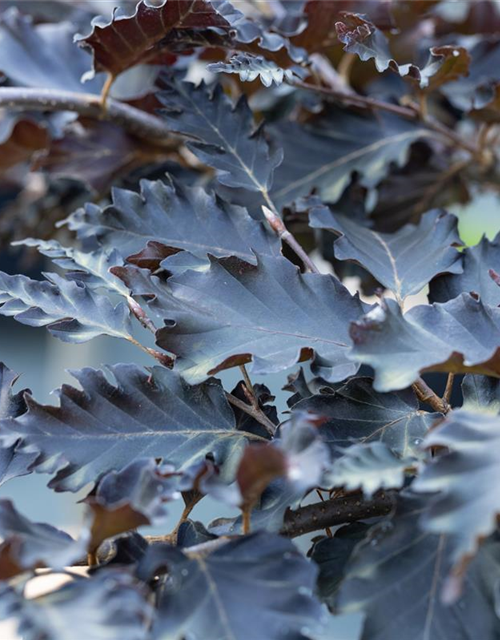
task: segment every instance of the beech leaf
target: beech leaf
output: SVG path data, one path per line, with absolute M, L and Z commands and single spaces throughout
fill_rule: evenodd
M 357 367 L 346 358 L 351 345 L 348 336 L 348 324 L 362 313 L 363 306 L 358 297 L 352 297 L 336 279 L 328 275 L 300 274 L 297 268 L 283 257 L 259 256 L 257 267 L 237 259 L 211 259 L 210 270 L 200 273 L 191 271 L 169 278 L 169 289 L 180 309 L 168 311 L 168 323 L 157 334 L 157 345 L 178 356 L 176 365 L 186 379 L 196 382 L 225 369 L 250 362 L 251 371 L 260 374 L 282 371 L 301 360 L 312 359 L 314 349 L 314 366 L 323 370 L 326 377 L 333 380 L 340 380 L 356 372 Z
M 447 537 L 422 532 L 418 524 L 426 505 L 422 498 L 407 496 L 400 501 L 394 517 L 371 528 L 366 539 L 356 547 L 345 571 L 345 577 L 337 598 L 336 609 L 338 613 L 364 612 L 365 620 L 360 640 L 399 640 L 401 636 L 401 625 L 404 620 L 405 638 L 452 638 L 466 640 L 475 637 L 494 640 L 500 631 L 500 620 L 492 609 L 493 591 L 500 567 L 500 543 L 496 537 L 483 546 L 480 554 L 471 565 L 463 596 L 451 606 L 443 602 L 440 596 L 450 568 L 450 542 Z M 394 614 L 389 616 L 383 604 L 389 600 Z
M 12 388 L 18 377 L 14 372 L 7 368 L 4 364 L 0 362 L 0 420 L 15 418 L 23 414 L 27 409 L 24 396 L 27 389 L 14 394 Z M 21 476 L 30 473 L 30 469 L 31 463 L 36 459 L 36 454 L 28 454 L 17 451 L 17 442 L 9 446 L 0 446 L 0 485 L 15 477 Z
M 51 334 L 66 342 L 81 343 L 98 336 L 103 335 L 131 340 L 131 326 L 128 308 L 122 303 L 114 306 L 109 299 L 94 292 L 81 282 L 68 281 L 54 273 L 46 274 L 47 281 L 36 281 L 22 275 L 10 275 L 0 272 L 0 315 L 13 317 L 18 321 L 29 326 L 40 327 L 46 326 Z
M 323 201 L 331 203 L 338 201 L 349 184 L 353 173 L 358 172 L 361 186 L 372 189 L 388 174 L 392 164 L 402 166 L 407 162 L 410 145 L 418 140 L 429 138 L 430 131 L 415 123 L 384 112 L 377 113 L 377 117 L 362 115 L 338 108 L 331 108 L 325 116 L 310 124 L 303 125 L 293 122 L 282 122 L 269 129 L 283 149 L 284 161 L 275 171 L 271 197 L 277 207 L 288 205 L 315 189 Z
M 110 21 L 99 17 L 93 20 L 91 33 L 79 39 L 79 45 L 92 52 L 95 72 L 104 71 L 116 76 L 128 68 L 144 62 L 163 64 L 172 60 L 171 49 L 168 45 L 168 39 L 171 35 L 174 45 L 176 35 L 184 31 L 197 32 L 201 35 L 206 31 L 215 30 L 229 31 L 231 25 L 217 9 L 217 3 L 206 0 L 164 0 L 157 6 L 141 0 L 132 15 L 124 15 L 123 12 L 114 13 Z
M 315 584 L 316 570 L 297 550 L 290 541 L 266 532 L 230 540 L 208 555 L 192 554 L 188 557 L 179 550 L 163 545 L 151 551 L 150 557 L 146 556 L 138 570 L 141 577 L 149 576 L 160 566 L 167 565 L 170 578 L 162 584 L 159 595 L 159 612 L 155 630 L 155 637 L 175 640 L 186 637 L 197 640 L 279 640 L 284 637 L 302 637 L 301 631 L 306 627 L 313 633 L 320 630 L 322 625 L 320 604 L 312 596 Z
M 141 194 L 119 189 L 113 189 L 113 204 L 103 209 L 89 205 L 73 214 L 68 220 L 68 226 L 84 241 L 95 237 L 105 248 L 119 247 L 124 258 L 142 250 L 148 242 L 154 242 L 158 250 L 161 246 L 187 251 L 206 262 L 208 254 L 220 257 L 233 255 L 255 264 L 254 250 L 267 255 L 280 255 L 280 242 L 276 235 L 259 222 L 253 220 L 243 208 L 229 204 L 199 187 L 185 187 L 168 177 L 166 181 L 141 181 Z
M 434 302 L 446 302 L 464 293 L 476 293 L 484 304 L 496 307 L 500 306 L 500 288 L 489 275 L 489 269 L 500 271 L 500 238 L 498 235 L 492 242 L 484 236 L 478 244 L 467 248 L 462 252 L 463 273 L 449 274 L 442 275 L 430 283 L 430 299 Z
M 208 65 L 208 70 L 215 73 L 237 74 L 242 82 L 251 82 L 259 78 L 262 83 L 265 87 L 270 87 L 274 84 L 279 87 L 285 80 L 291 83 L 299 76 L 291 69 L 283 69 L 271 60 L 267 60 L 262 56 L 241 53 L 231 57 L 228 62 L 219 62 Z
M 375 371 L 374 389 L 383 392 L 405 388 L 415 382 L 420 373 L 428 370 L 449 372 L 478 373 L 500 377 L 499 345 L 500 341 L 500 309 L 490 307 L 466 293 L 448 302 L 449 303 L 417 306 L 411 309 L 403 316 L 399 307 L 393 300 L 385 300 L 382 306 L 376 308 L 351 326 L 351 334 L 354 344 L 350 357 L 354 362 L 369 364 Z
M 152 606 L 147 602 L 145 589 L 141 589 L 129 574 L 114 569 L 100 571 L 89 579 L 77 579 L 54 591 L 33 599 L 25 598 L 11 587 L 3 586 L 0 595 L 0 615 L 3 619 L 14 618 L 17 622 L 19 634 L 26 640 L 108 640 L 113 637 L 122 640 L 146 640 L 149 636 L 148 628 L 153 616 Z
M 188 147 L 200 160 L 218 171 L 218 178 L 222 185 L 232 188 L 239 188 L 267 195 L 272 183 L 274 169 L 280 164 L 282 157 L 281 151 L 272 149 L 267 141 L 262 128 L 257 129 L 253 119 L 253 115 L 244 96 L 234 105 L 219 85 L 209 89 L 203 82 L 197 86 L 188 82 L 182 82 L 178 78 L 165 76 L 162 80 L 162 90 L 157 96 L 165 108 L 161 115 L 173 131 L 194 137 L 198 141 L 186 143 Z
M 167 515 L 165 503 L 181 497 L 178 489 L 179 479 L 173 467 L 157 464 L 154 459 L 145 458 L 136 460 L 120 471 L 110 471 L 100 482 L 95 491 L 84 500 L 90 509 L 92 515 L 91 538 L 91 548 L 96 549 L 103 540 L 143 525 L 157 525 L 164 521 Z
M 338 458 L 346 448 L 352 445 L 381 442 L 401 458 L 412 456 L 419 448 L 425 435 L 430 427 L 441 414 L 430 413 L 420 410 L 418 401 L 414 393 L 410 390 L 388 393 L 378 393 L 373 387 L 371 378 L 353 378 L 337 389 L 324 394 L 317 394 L 298 402 L 293 407 L 293 411 L 308 411 L 323 417 L 326 421 L 318 428 L 323 439 L 328 444 L 333 455 Z
M 85 556 L 88 536 L 84 535 L 77 542 L 67 534 L 47 524 L 37 523 L 32 522 L 17 511 L 10 500 L 0 499 L 0 535 L 2 542 L 0 546 L 0 580 L 8 579 L 17 573 L 41 567 L 49 567 L 57 569 L 62 569 Z
M 220 385 L 212 380 L 200 385 L 191 387 L 176 373 L 162 367 L 153 367 L 150 377 L 138 366 L 121 364 L 108 367 L 117 384 L 109 383 L 101 370 L 85 369 L 72 373 L 82 386 L 82 392 L 65 384 L 59 391 L 60 407 L 44 406 L 27 396 L 28 411 L 17 419 L 1 421 L 2 433 L 9 433 L 11 439 L 20 439 L 23 451 L 40 453 L 35 463 L 37 471 L 57 474 L 49 485 L 57 491 L 77 491 L 89 482 L 96 482 L 105 474 L 115 470 L 121 470 L 136 459 L 148 457 L 161 458 L 181 469 L 189 467 L 212 452 L 219 464 L 228 463 L 227 472 L 229 476 L 247 439 L 258 439 L 251 434 L 235 430 L 233 414 Z
M 406 225 L 393 234 L 380 233 L 356 223 L 346 216 L 335 215 L 328 207 L 314 207 L 310 213 L 310 223 L 313 228 L 327 229 L 341 235 L 334 243 L 335 257 L 339 260 L 354 260 L 367 269 L 377 281 L 387 288 L 393 291 L 397 299 L 402 301 L 409 295 L 417 293 L 438 274 L 448 272 L 459 274 L 462 270 L 460 253 L 454 248 L 462 245 L 458 234 L 456 217 L 439 210 L 430 211 L 421 218 L 418 226 L 411 224 Z
M 496 489 L 495 475 L 497 471 L 500 452 L 500 417 L 496 415 L 463 409 L 453 411 L 447 415 L 443 423 L 429 433 L 424 442 L 425 447 L 446 447 L 447 451 L 427 463 L 412 486 L 412 490 L 425 493 L 438 493 L 430 502 L 430 506 L 423 519 L 423 527 L 430 532 L 450 534 L 453 544 L 453 558 L 458 572 L 463 574 L 464 566 L 477 551 L 479 543 L 497 529 L 497 518 L 500 513 L 500 498 Z
M 337 488 L 343 488 L 347 491 L 354 491 L 361 488 L 367 500 L 371 498 L 379 489 L 394 489 L 403 487 L 405 476 L 405 469 L 413 462 L 409 459 L 400 459 L 383 442 L 378 441 L 365 444 L 355 444 L 345 451 L 343 455 L 335 461 L 328 475 L 328 485 Z

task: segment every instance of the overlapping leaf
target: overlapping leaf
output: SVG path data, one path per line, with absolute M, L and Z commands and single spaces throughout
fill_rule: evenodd
M 310 553 L 311 559 L 318 565 L 319 571 L 317 588 L 320 598 L 327 603 L 330 608 L 334 609 L 337 592 L 343 581 L 345 569 L 356 546 L 367 536 L 370 526 L 361 521 L 342 527 L 336 531 L 334 537 L 325 537 L 314 544 Z
M 477 410 L 498 415 L 500 412 L 500 379 L 486 376 L 469 374 L 464 377 L 462 384 L 463 402 L 463 406 L 469 410 Z
M 469 372 L 500 376 L 500 310 L 486 305 L 466 293 L 447 303 L 413 307 L 404 317 L 395 301 L 388 300 L 370 312 L 360 321 L 353 324 L 351 330 L 354 346 L 350 356 L 353 361 L 371 365 L 376 371 L 374 388 L 383 392 L 405 388 L 413 383 L 421 371 L 432 370 L 450 372 Z
M 135 365 L 116 365 L 109 368 L 116 381 L 116 385 L 109 383 L 101 370 L 85 369 L 73 374 L 82 386 L 83 391 L 64 385 L 59 392 L 60 407 L 39 405 L 32 397 L 27 398 L 28 411 L 17 419 L 1 421 L 2 433 L 10 433 L 13 440 L 21 439 L 22 450 L 40 452 L 36 462 L 37 470 L 57 474 L 50 484 L 56 490 L 77 491 L 89 482 L 94 483 L 109 471 L 122 469 L 135 460 L 146 457 L 162 458 L 180 468 L 186 468 L 212 452 L 220 464 L 227 462 L 228 475 L 247 439 L 257 439 L 252 435 L 234 429 L 234 416 L 220 385 L 212 381 L 191 388 L 178 374 L 161 367 L 153 368 L 150 376 Z
M 83 85 L 81 79 L 89 66 L 89 57 L 73 43 L 74 25 L 69 22 L 34 25 L 32 19 L 13 9 L 3 14 L 0 19 L 0 71 L 7 76 L 13 85 L 44 89 L 58 89 L 69 91 L 92 93 L 99 93 L 103 83 L 102 78 L 97 78 Z
M 479 411 L 470 411 L 465 409 L 451 412 L 442 424 L 425 438 L 424 445 L 428 447 L 445 447 L 450 451 L 430 461 L 412 486 L 414 490 L 426 493 L 440 492 L 432 500 L 423 522 L 425 529 L 432 532 L 449 534 L 453 542 L 453 558 L 462 572 L 460 565 L 476 553 L 479 542 L 496 530 L 497 517 L 500 513 L 500 499 L 496 488 L 498 484 L 498 462 L 500 455 L 500 418 L 496 415 L 489 415 Z
M 335 461 L 328 475 L 328 482 L 330 486 L 338 488 L 342 487 L 349 491 L 362 490 L 367 499 L 371 498 L 375 492 L 381 489 L 387 489 L 402 488 L 405 478 L 405 469 L 411 465 L 411 460 L 398 458 L 384 443 L 378 441 L 365 444 L 356 444 L 347 449 L 341 457 Z
M 184 187 L 168 178 L 167 182 L 141 181 L 141 194 L 119 189 L 113 190 L 113 204 L 103 209 L 89 205 L 84 209 L 78 211 L 69 218 L 68 225 L 84 241 L 95 237 L 106 248 L 118 247 L 124 258 L 142 250 L 148 242 L 155 242 L 154 246 L 160 249 L 159 245 L 189 252 L 195 256 L 206 261 L 207 253 L 219 257 L 232 255 L 255 264 L 254 251 L 268 255 L 280 255 L 280 243 L 276 235 L 251 218 L 244 209 L 226 203 L 216 196 L 208 193 L 199 187 Z
M 252 113 L 243 97 L 234 105 L 218 84 L 211 90 L 202 83 L 197 86 L 173 77 L 163 77 L 163 90 L 158 96 L 165 109 L 162 114 L 168 125 L 173 131 L 194 137 L 198 141 L 187 143 L 188 148 L 203 162 L 215 168 L 218 172 L 218 179 L 224 185 L 233 189 L 241 188 L 256 193 L 267 194 L 272 184 L 274 170 L 282 160 L 281 152 L 270 147 L 262 129 L 256 129 Z
M 378 113 L 376 117 L 369 117 L 339 109 L 332 109 L 328 114 L 312 124 L 302 125 L 291 122 L 277 124 L 271 130 L 284 151 L 284 162 L 276 169 L 271 196 L 277 206 L 286 205 L 316 189 L 324 202 L 333 203 L 338 200 L 349 183 L 354 172 L 358 172 L 360 184 L 368 188 L 373 188 L 388 174 L 391 164 L 403 165 L 407 161 L 409 149 L 412 143 L 429 137 L 429 131 L 413 122 L 405 120 L 391 114 Z
M 5 619 L 16 619 L 18 627 L 18 631 L 25 640 L 65 640 L 70 637 L 74 640 L 107 640 L 111 637 L 118 637 L 122 640 L 146 640 L 148 636 L 148 627 L 152 618 L 152 608 L 146 599 L 146 592 L 139 587 L 129 574 L 115 570 L 107 570 L 98 573 L 89 579 L 78 579 L 55 591 L 34 599 L 27 599 L 11 587 L 3 586 L 0 595 L 0 618 Z
M 0 537 L 2 541 L 0 548 L 0 580 L 5 580 L 23 571 L 41 567 L 49 567 L 61 569 L 84 557 L 86 549 L 86 535 L 77 542 L 67 534 L 47 524 L 37 523 L 32 522 L 18 512 L 9 500 L 4 499 L 0 501 Z
M 23 414 L 27 409 L 24 397 L 25 390 L 19 392 L 15 394 L 12 392 L 12 388 L 16 381 L 18 376 L 2 363 L 0 363 L 0 420 L 15 418 Z M 16 451 L 17 443 L 15 443 L 10 446 L 0 447 L 0 485 L 13 478 L 29 473 L 29 467 L 36 457 L 36 454 L 27 454 Z
M 73 247 L 65 247 L 55 240 L 41 240 L 29 238 L 12 244 L 16 246 L 24 246 L 36 248 L 38 252 L 50 258 L 54 264 L 66 270 L 66 279 L 83 283 L 91 290 L 98 290 L 102 289 L 125 296 L 129 296 L 129 290 L 123 282 L 111 273 L 110 269 L 119 266 L 123 266 L 123 260 L 116 249 L 105 250 L 101 249 L 94 251 L 85 252 Z
M 46 326 L 53 335 L 64 341 L 77 343 L 84 342 L 98 336 L 103 335 L 131 340 L 131 328 L 128 308 L 122 303 L 114 306 L 109 299 L 94 292 L 81 282 L 68 281 L 54 273 L 46 275 L 47 280 L 37 281 L 22 275 L 10 275 L 0 272 L 0 315 L 13 317 L 20 322 L 29 326 L 39 327 Z
M 341 236 L 334 243 L 335 257 L 340 260 L 354 260 L 367 269 L 382 285 L 393 291 L 398 301 L 403 301 L 406 296 L 417 293 L 438 274 L 448 272 L 458 275 L 462 270 L 460 253 L 454 248 L 462 244 L 458 234 L 456 217 L 437 210 L 429 212 L 422 217 L 418 226 L 412 224 L 406 225 L 397 232 L 392 234 L 380 233 L 352 221 L 346 216 L 335 215 L 328 207 L 314 207 L 310 213 L 310 223 L 312 227 L 331 230 Z
M 484 236 L 478 244 L 467 248 L 463 251 L 463 274 L 448 274 L 437 278 L 430 284 L 430 299 L 435 302 L 446 302 L 464 293 L 476 293 L 484 304 L 496 307 L 500 305 L 500 288 L 489 275 L 489 270 L 492 269 L 496 271 L 500 271 L 500 236 L 491 241 Z
M 154 459 L 143 458 L 134 461 L 120 471 L 112 471 L 105 476 L 99 484 L 95 492 L 86 498 L 85 502 L 89 505 L 92 515 L 91 538 L 91 548 L 96 549 L 103 540 L 143 525 L 156 525 L 161 523 L 167 515 L 165 503 L 181 496 L 178 490 L 179 479 L 170 465 L 158 465 Z
M 434 638 L 454 638 L 458 640 L 468 640 L 473 637 L 495 640 L 500 632 L 500 621 L 493 609 L 494 588 L 500 568 L 500 543 L 496 537 L 483 546 L 480 554 L 471 565 L 465 590 L 459 601 L 449 607 L 439 598 L 451 566 L 450 543 L 446 537 L 422 532 L 417 525 L 426 505 L 421 498 L 407 497 L 399 505 L 395 517 L 389 522 L 379 524 L 371 529 L 367 538 L 356 547 L 345 571 L 345 578 L 338 597 L 336 610 L 340 613 L 360 611 L 366 614 L 361 640 L 399 640 L 403 624 L 405 637 L 413 639 Z M 388 615 L 386 604 L 390 601 L 393 615 Z
M 180 309 L 165 314 L 170 322 L 157 333 L 157 344 L 178 356 L 177 367 L 189 381 L 204 380 L 213 373 L 248 362 L 255 373 L 269 373 L 286 369 L 301 360 L 315 357 L 315 367 L 324 369 L 326 377 L 339 381 L 356 372 L 356 367 L 346 359 L 349 349 L 348 324 L 362 313 L 362 305 L 357 297 L 352 297 L 342 285 L 331 276 L 312 274 L 300 274 L 297 268 L 284 258 L 260 256 L 257 267 L 237 259 L 211 259 L 210 269 L 205 273 L 187 272 L 169 279 L 170 290 Z M 181 305 L 189 309 L 189 313 L 184 312 Z
M 293 410 L 309 411 L 327 420 L 318 428 L 323 438 L 329 445 L 333 454 L 338 458 L 346 447 L 358 443 L 372 443 L 380 441 L 401 457 L 406 458 L 417 450 L 429 428 L 440 414 L 431 414 L 420 410 L 418 400 L 411 390 L 383 394 L 376 392 L 369 378 L 354 378 L 336 390 L 326 394 L 316 394 L 299 402 L 293 406 Z
M 304 558 L 288 540 L 266 532 L 255 534 L 230 541 L 206 556 L 199 554 L 186 556 L 180 550 L 164 546 L 152 550 L 139 567 L 139 575 L 151 575 L 161 566 L 168 566 L 170 578 L 163 584 L 159 596 L 159 615 L 155 630 L 156 637 L 177 639 L 187 637 L 197 640 L 278 640 L 284 637 L 302 637 L 304 627 L 311 633 L 321 630 L 321 607 L 312 595 L 316 576 L 315 567 Z

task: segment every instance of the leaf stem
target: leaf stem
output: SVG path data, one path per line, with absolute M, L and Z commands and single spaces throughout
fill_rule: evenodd
M 252 417 L 265 427 L 265 428 L 271 436 L 274 436 L 276 429 L 276 425 L 264 414 L 260 408 L 258 410 L 227 392 L 226 393 L 226 397 L 229 403 L 238 408 Z
M 319 270 L 302 247 L 291 233 L 289 232 L 280 216 L 266 206 L 262 206 L 262 209 L 267 221 L 273 230 L 296 254 L 302 261 L 308 271 L 319 274 Z

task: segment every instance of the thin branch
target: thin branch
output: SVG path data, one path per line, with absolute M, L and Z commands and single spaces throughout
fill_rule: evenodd
M 273 230 L 284 242 L 288 244 L 304 264 L 307 270 L 314 273 L 319 274 L 320 272 L 314 263 L 292 234 L 289 232 L 280 216 L 270 209 L 262 205 L 263 212 L 268 222 Z
M 419 378 L 412 386 L 417 396 L 420 401 L 429 405 L 437 412 L 445 414 L 449 411 L 449 405 L 436 394 L 427 384 L 422 378 Z
M 251 381 L 246 368 L 244 364 L 239 367 L 244 379 L 244 391 L 247 398 L 255 410 L 260 411 L 259 403 L 254 391 L 253 385 Z
M 226 397 L 229 402 L 234 406 L 238 408 L 252 417 L 265 427 L 265 428 L 271 436 L 274 436 L 276 430 L 276 426 L 261 410 L 257 410 L 252 406 L 246 403 L 227 392 L 226 393 Z
M 288 537 L 297 537 L 314 531 L 369 518 L 388 515 L 393 509 L 395 504 L 394 495 L 390 493 L 380 492 L 370 500 L 364 500 L 361 494 L 352 494 L 305 506 L 293 511 L 289 509 L 286 513 L 284 523 L 280 533 Z
M 421 119 L 422 115 L 418 108 L 408 107 L 398 105 L 353 93 L 347 93 L 328 88 L 310 84 L 299 80 L 293 80 L 293 86 L 304 89 L 317 92 L 330 97 L 344 104 L 366 109 L 374 109 L 389 112 L 399 116 L 413 120 Z M 428 128 L 439 133 L 450 142 L 454 145 L 467 151 L 476 159 L 482 162 L 482 153 L 480 149 L 464 140 L 451 129 L 440 123 L 434 119 L 429 117 L 423 117 L 422 124 Z
M 69 111 L 77 113 L 81 116 L 113 122 L 135 136 L 154 142 L 159 145 L 167 145 L 173 141 L 175 137 L 163 121 L 159 118 L 133 107 L 110 98 L 106 102 L 106 109 L 103 110 L 100 96 L 89 94 L 66 91 L 43 89 L 19 88 L 0 88 L 0 108 L 5 108 L 13 110 L 27 110 L 47 112 Z
M 451 396 L 453 389 L 455 374 L 450 372 L 448 375 L 447 381 L 444 394 L 443 397 L 443 402 L 444 402 L 449 406 L 450 406 L 450 402 Z

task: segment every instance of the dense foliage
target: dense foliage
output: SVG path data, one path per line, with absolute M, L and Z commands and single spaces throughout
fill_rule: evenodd
M 0 313 L 75 344 L 103 335 L 130 342 L 152 358 L 147 370 L 133 363 L 72 372 L 78 385 L 61 387 L 58 406 L 41 404 L 16 384 L 17 374 L 0 364 L 0 483 L 30 473 L 49 474 L 53 491 L 76 492 L 88 486 L 85 521 L 77 540 L 47 524 L 30 522 L 8 499 L 0 502 L 0 618 L 15 618 L 26 640 L 335 640 L 328 630 L 330 616 L 355 611 L 365 614 L 361 640 L 500 639 L 500 238 L 464 247 L 454 215 L 441 208 L 473 201 L 479 192 L 498 189 L 500 102 L 500 8 L 494 1 L 277 0 L 233 6 L 224 0 L 123 1 L 117 11 L 92 20 L 96 2 L 4 2 L 0 12 L 0 168 L 2 172 L 0 230 L 5 256 L 13 240 L 24 261 L 36 250 L 55 265 L 41 280 L 0 272 Z M 56 573 L 87 563 L 90 572 L 39 598 L 26 597 L 26 584 L 42 567 Z M 240 511 L 240 516 L 202 523 L 189 519 L 194 506 L 207 495 Z M 289 413 L 279 418 L 271 391 L 251 377 L 288 371 Z M 158 539 L 140 535 L 140 526 L 161 523 L 174 499 L 186 505 L 179 526 Z M 215 375 L 239 367 L 242 382 L 229 391 Z M 315 531 L 307 558 L 290 539 Z M 430 387 L 429 371 L 445 375 L 444 393 Z M 356 275 L 361 297 L 344 286 Z

